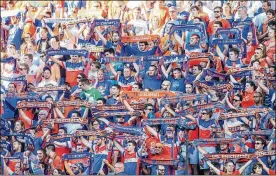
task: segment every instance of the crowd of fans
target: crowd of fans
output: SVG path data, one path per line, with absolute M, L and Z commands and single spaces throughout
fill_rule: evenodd
M 276 77 L 275 37 L 275 1 L 226 1 L 92 1 L 79 0 L 71 1 L 1 1 L 1 174 L 20 175 L 152 175 L 275 175 L 275 98 Z

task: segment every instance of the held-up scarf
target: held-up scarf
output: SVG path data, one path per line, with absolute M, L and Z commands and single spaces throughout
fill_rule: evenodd
M 19 99 L 38 99 L 39 97 L 40 96 L 36 93 L 32 92 L 29 92 L 25 93 L 9 93 L 7 94 L 7 98 L 13 98 L 15 97 Z
M 104 51 L 104 47 L 102 46 L 98 46 L 90 44 L 85 44 L 85 48 L 91 53 L 99 53 Z
M 237 127 L 228 127 L 229 131 L 233 133 L 238 132 L 242 129 L 241 128 L 240 126 L 235 126 Z M 218 133 L 224 133 L 224 129 L 215 129 L 215 131 L 213 132 Z
M 45 23 L 61 23 L 72 24 L 85 23 L 90 21 L 90 19 L 84 18 L 80 19 L 70 18 L 46 18 L 44 19 Z
M 51 87 L 41 87 L 33 88 L 31 89 L 35 92 L 40 92 L 55 91 L 64 91 L 67 89 L 65 87 L 61 86 L 53 86 Z
M 77 153 L 65 154 L 62 156 L 62 160 L 68 160 L 77 159 L 90 158 L 91 154 L 88 152 L 85 152 L 81 153 Z
M 124 133 L 128 133 L 133 135 L 142 136 L 144 133 L 142 128 L 129 127 L 121 126 L 123 125 L 113 124 L 109 124 L 109 128 L 110 127 L 115 131 L 123 132 Z
M 126 110 L 126 106 L 122 105 L 123 106 L 117 105 L 111 105 L 107 106 L 100 106 L 96 107 L 96 108 L 101 111 L 105 111 L 120 110 Z M 145 107 L 144 106 L 143 104 L 134 104 L 130 106 L 132 107 L 130 108 L 133 108 L 135 110 L 141 110 Z
M 196 123 L 190 120 L 191 119 L 174 118 L 164 118 L 160 119 L 148 119 L 144 120 L 142 124 L 143 126 L 148 125 L 157 125 L 161 124 L 172 125 L 177 125 L 181 128 L 190 129 L 194 129 L 196 127 Z
M 224 120 L 232 118 L 244 117 L 253 116 L 257 113 L 261 113 L 260 112 L 257 108 L 257 110 L 252 109 L 252 110 L 244 112 L 232 113 L 234 112 L 228 113 L 222 113 L 219 118 L 222 120 Z M 260 111 L 263 113 L 267 113 L 271 110 L 268 108 L 264 108 Z
M 198 146 L 204 144 L 221 144 L 221 143 L 225 144 L 232 143 L 236 144 L 243 141 L 242 140 L 242 139 L 237 138 L 233 139 L 221 138 L 215 138 L 211 139 L 196 139 L 193 141 L 193 145 L 196 146 Z
M 75 136 L 79 136 L 77 137 L 82 136 L 100 136 L 105 137 L 110 136 L 108 137 L 115 136 L 115 133 L 111 132 L 113 133 L 106 133 L 108 132 L 104 130 L 100 131 L 90 130 L 89 131 L 85 130 L 78 130 L 72 135 Z
M 28 134 L 24 133 L 17 133 L 9 132 L 5 132 L 0 135 L 5 136 L 19 136 L 28 138 L 33 144 L 34 142 L 34 141 L 32 137 Z
M 216 33 L 216 37 L 217 39 L 218 35 L 223 35 L 221 34 L 228 35 L 234 35 L 235 37 L 235 39 L 239 39 L 241 34 L 240 30 L 236 28 L 226 28 L 228 29 L 224 28 L 220 28 L 218 29 L 217 29 Z
M 124 116 L 128 115 L 135 116 L 140 116 L 142 115 L 142 111 L 136 111 L 132 112 L 128 111 L 122 112 L 113 112 L 99 111 L 101 112 L 96 112 L 92 113 L 94 117 L 104 117 L 119 116 Z
M 209 159 L 211 160 L 224 159 L 238 159 L 243 158 L 252 159 L 257 157 L 260 158 L 264 156 L 272 156 L 276 154 L 276 151 L 258 151 L 258 152 L 251 154 L 253 153 L 246 153 L 242 154 L 242 153 L 224 154 L 205 154 L 204 156 Z
M 228 75 L 233 75 L 233 74 L 241 72 L 245 72 L 257 70 L 258 69 L 256 69 L 252 67 L 248 67 L 244 68 L 230 68 L 227 72 Z M 264 69 L 260 69 L 257 71 L 262 70 Z
M 131 43 L 140 42 L 144 42 L 156 40 L 160 39 L 159 35 L 141 35 L 139 36 L 125 36 L 121 37 L 121 42 L 126 43 Z
M 227 77 L 228 77 L 228 75 L 216 72 L 217 71 L 210 69 L 206 69 L 208 70 L 204 70 L 205 73 L 210 76 L 215 77 L 221 78 L 224 79 Z
M 62 55 L 74 55 L 83 56 L 87 58 L 88 56 L 88 51 L 86 50 L 48 50 L 46 51 L 47 59 L 49 56 Z
M 35 155 L 31 152 L 28 158 L 29 162 L 30 160 L 30 165 L 33 173 L 36 175 L 44 175 L 44 173 L 41 168 L 38 160 L 36 155 Z
M 52 105 L 50 102 L 40 102 L 36 101 L 38 102 L 21 102 L 17 104 L 16 108 L 20 109 L 25 108 L 46 108 L 51 109 Z
M 88 123 L 88 120 L 84 118 L 71 118 L 69 119 L 46 119 L 42 120 L 42 123 L 45 124 L 49 124 L 53 122 L 56 123 L 60 124 L 63 123 L 77 123 L 85 125 Z
M 6 77 L 1 75 L 1 81 L 24 81 L 22 82 L 26 81 L 26 76 L 12 77 Z
M 206 33 L 203 25 L 200 24 L 202 23 L 194 23 L 196 24 L 191 24 L 177 25 L 173 25 L 170 31 L 170 36 L 171 36 L 176 32 L 180 31 L 183 32 L 181 31 L 197 32 L 201 32 L 202 36 L 202 38 L 201 36 L 202 40 L 205 40 L 206 36 L 205 35 Z
M 59 101 L 55 103 L 56 107 L 61 107 L 76 106 L 81 106 L 90 107 L 91 105 L 92 104 L 87 101 L 83 100 L 75 100 L 73 101 Z
M 253 135 L 264 136 L 268 136 L 273 137 L 273 133 L 275 133 L 275 130 L 260 130 L 256 131 L 249 131 L 237 132 L 231 135 L 234 137 L 243 137 L 247 135 Z
M 212 44 L 215 45 L 222 44 L 226 44 L 231 45 L 229 44 L 236 45 L 242 45 L 240 44 L 244 43 L 242 39 L 213 39 Z
M 220 103 L 207 103 L 209 104 L 204 104 L 191 107 L 188 108 L 183 110 L 184 111 L 177 112 L 175 115 L 175 117 L 182 116 L 182 117 L 188 114 L 191 114 L 195 112 L 199 112 L 200 110 L 207 109 L 220 109 L 224 110 L 225 108 L 224 104 Z
M 94 21 L 94 27 L 101 26 L 116 26 L 118 29 L 119 27 L 121 23 L 120 24 L 120 19 L 97 19 L 95 20 Z
M 170 160 L 155 160 L 142 158 L 141 161 L 146 164 L 153 165 L 160 165 L 169 166 L 173 166 L 178 165 L 176 164 L 180 161 L 178 159 Z
M 182 94 L 184 95 L 173 97 L 163 98 L 160 103 L 161 103 L 161 105 L 176 103 L 178 103 L 188 101 L 197 101 L 204 100 L 208 101 L 208 95 L 202 94 Z
M 218 90 L 222 90 L 226 89 L 230 91 L 231 90 L 233 90 L 233 86 L 230 84 L 221 84 L 212 86 L 208 86 L 208 85 L 202 82 L 200 82 L 197 80 L 198 81 L 194 81 L 194 84 L 197 86 L 207 89 Z
M 267 80 L 271 82 L 275 82 L 276 80 L 276 78 L 275 77 L 267 76 L 255 76 L 255 79 L 258 79 Z
M 154 91 L 150 92 L 144 91 L 121 91 L 120 94 L 120 98 L 123 100 L 134 98 L 162 98 L 168 96 L 172 96 L 174 97 L 178 95 L 182 95 L 184 93 L 179 92 L 165 91 Z

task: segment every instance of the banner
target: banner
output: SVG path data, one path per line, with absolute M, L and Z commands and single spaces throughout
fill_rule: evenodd
M 30 166 L 34 175 L 44 175 L 44 173 L 40 166 L 39 161 L 37 158 L 38 157 L 31 152 L 28 158 L 30 162 Z
M 85 45 L 86 50 L 87 50 L 91 53 L 99 53 L 104 51 L 104 47 L 102 46 L 98 46 L 87 43 Z
M 223 35 L 221 34 L 228 35 L 232 35 L 230 36 L 234 35 L 234 39 L 240 39 L 241 37 L 241 33 L 239 29 L 235 28 L 218 28 L 215 35 L 215 38 L 218 38 L 218 35 Z
M 256 131 L 249 131 L 237 132 L 232 134 L 233 137 L 243 137 L 248 135 L 252 135 L 265 136 L 272 136 L 273 134 L 274 132 L 275 134 L 275 130 L 260 130 Z
M 171 36 L 175 33 L 173 32 L 182 31 L 196 32 L 200 32 L 202 36 L 200 36 L 201 41 L 205 40 L 206 36 L 206 31 L 204 25 L 200 23 L 194 23 L 196 24 L 191 24 L 177 25 L 173 25 L 170 31 L 170 36 Z
M 92 155 L 91 154 L 87 152 L 82 152 L 84 153 L 78 153 L 64 154 L 62 157 L 62 161 L 67 160 L 67 161 L 69 165 L 69 166 L 75 164 L 82 163 L 84 167 L 84 170 L 90 166 L 90 159 Z
M 40 96 L 36 93 L 32 92 L 28 92 L 26 93 L 9 93 L 5 94 L 8 96 L 5 98 L 14 98 L 16 97 L 18 99 L 38 99 L 39 97 Z
M 138 36 L 122 36 L 121 38 L 121 42 L 126 43 L 131 43 L 140 42 L 144 42 L 156 40 L 160 39 L 160 36 L 158 35 L 142 35 Z
M 222 90 L 227 89 L 228 91 L 233 90 L 233 85 L 229 84 L 231 83 L 227 84 L 220 84 L 212 86 L 208 86 L 208 85 L 202 82 L 200 82 L 197 80 L 198 81 L 194 81 L 194 83 L 195 85 L 206 89 L 217 90 Z

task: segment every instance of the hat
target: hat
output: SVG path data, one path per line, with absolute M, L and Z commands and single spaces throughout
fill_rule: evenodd
M 177 10 L 175 6 L 171 6 L 170 8 L 169 6 L 169 11 L 177 11 Z

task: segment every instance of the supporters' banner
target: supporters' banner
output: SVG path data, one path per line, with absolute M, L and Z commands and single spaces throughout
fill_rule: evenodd
M 41 92 L 56 91 L 65 91 L 66 89 L 66 87 L 62 86 L 53 86 L 51 87 L 39 87 L 33 88 L 31 89 L 35 92 Z
M 196 139 L 193 141 L 193 145 L 196 146 L 207 144 L 228 144 L 232 143 L 236 144 L 242 142 L 242 139 L 236 138 L 235 139 L 227 138 L 229 139 L 225 138 L 214 138 L 210 139 Z
M 46 53 L 47 57 L 51 56 L 62 55 L 74 55 L 83 56 L 87 58 L 88 56 L 88 51 L 86 50 L 47 50 Z
M 92 104 L 87 101 L 83 100 L 74 100 L 72 101 L 59 101 L 55 103 L 56 107 L 64 107 L 77 106 L 81 106 L 90 107 L 91 105 Z
M 148 119 L 144 120 L 142 124 L 145 125 L 157 125 L 161 124 L 172 125 L 177 125 L 181 128 L 190 129 L 194 129 L 196 127 L 196 123 L 190 120 L 190 119 L 175 118 L 171 118 L 167 119 L 163 118 L 161 119 Z
M 139 98 L 162 98 L 172 96 L 174 97 L 179 95 L 179 96 L 184 94 L 181 92 L 164 91 L 153 91 L 149 92 L 145 91 L 121 91 L 120 93 L 120 97 L 123 101 L 124 99 Z
M 91 154 L 87 152 L 82 152 L 84 153 L 77 153 L 65 154 L 62 156 L 62 160 L 67 160 L 67 161 L 69 165 L 69 166 L 75 164 L 82 163 L 84 167 L 85 171 L 88 166 L 89 168 L 90 162 L 90 160 Z
M 71 118 L 69 119 L 46 119 L 42 120 L 42 123 L 45 124 L 55 123 L 59 124 L 66 123 L 77 123 L 85 125 L 88 123 L 88 120 L 84 118 Z
M 238 132 L 231 135 L 234 137 L 243 137 L 248 135 L 252 135 L 265 136 L 273 136 L 274 133 L 275 135 L 275 130 L 259 130 L 257 131 L 250 131 Z
M 260 158 L 264 156 L 272 156 L 276 154 L 276 152 L 274 151 L 259 151 L 255 153 L 241 153 L 225 154 L 205 154 L 204 156 L 209 159 L 211 160 L 224 159 L 242 159 L 240 158 L 252 159 L 256 157 Z
M 122 133 L 127 133 L 135 135 L 142 136 L 144 133 L 142 129 L 143 128 L 128 127 L 116 124 L 109 124 L 109 128 L 110 127 L 115 131 L 124 132 Z
M 1 18 L 10 17 L 17 16 L 20 12 L 21 11 L 17 9 L 15 10 L 1 10 Z
M 16 69 L 16 59 L 12 57 L 8 57 L 10 58 L 2 58 L 0 59 L 1 67 L 1 76 L 4 75 L 2 76 L 6 76 L 8 75 L 12 76 Z
M 0 78 L 1 80 L 1 87 L 4 87 L 6 89 L 8 88 L 8 84 L 12 82 L 15 83 L 17 91 L 21 90 L 22 89 L 26 86 L 27 83 L 26 76 L 22 76 L 14 77 L 13 75 L 9 76 L 2 76 L 2 74 Z
M 234 35 L 234 39 L 240 39 L 241 37 L 241 33 L 239 29 L 235 28 L 218 28 L 215 35 L 216 35 L 216 38 L 218 38 L 218 35 L 223 35 L 221 34 L 226 35 L 230 35 L 228 34 L 233 35 Z
M 247 33 L 245 32 L 252 32 L 253 36 L 253 43 L 256 44 L 258 43 L 258 39 L 257 38 L 255 24 L 250 20 L 246 20 L 248 21 L 235 21 L 232 23 L 232 27 L 235 28 L 240 28 L 241 30 L 241 36 L 242 34 L 243 38 L 246 38 Z
M 221 44 L 236 45 L 240 45 L 244 42 L 243 41 L 242 39 L 219 39 L 215 38 L 214 40 L 213 38 L 212 44 L 215 45 Z
M 193 113 L 201 111 L 199 110 L 208 109 L 220 109 L 224 110 L 225 108 L 224 104 L 220 103 L 207 103 L 209 104 L 204 104 L 191 107 L 187 108 L 182 111 L 176 113 L 175 116 L 176 117 L 180 116 L 184 116 L 188 114 L 192 114 Z
M 222 90 L 226 89 L 229 90 L 233 90 L 233 85 L 229 84 L 231 83 L 227 84 L 220 84 L 212 86 L 208 86 L 208 85 L 202 82 L 196 81 L 194 83 L 195 85 L 206 89 L 217 90 Z
M 52 105 L 50 102 L 41 102 L 37 101 L 35 102 L 21 102 L 17 104 L 16 108 L 20 109 L 25 108 L 47 108 L 51 109 Z
M 176 159 L 172 160 L 155 160 L 143 158 L 144 159 L 141 159 L 142 162 L 149 165 L 156 165 L 171 166 L 176 166 L 178 164 L 179 160 Z
M 44 175 L 44 173 L 40 166 L 39 161 L 36 155 L 35 155 L 31 152 L 28 158 L 30 162 L 30 166 L 34 175 Z
M 208 101 L 208 95 L 204 94 L 182 94 L 184 95 L 173 97 L 163 98 L 160 103 L 161 103 L 161 105 L 169 104 L 174 103 L 179 103 L 187 101 L 197 101 L 204 100 Z
M 188 60 L 188 64 L 189 68 L 191 68 L 195 65 L 200 65 L 200 62 L 206 62 L 206 64 L 209 60 L 213 61 L 214 60 L 212 55 L 210 53 L 206 53 L 192 52 L 193 53 L 189 53 L 187 56 Z
M 109 33 L 115 31 L 120 32 L 121 22 L 120 24 L 120 19 L 96 19 L 98 20 L 94 20 L 93 24 L 91 24 L 92 28 L 94 28 L 98 26 L 104 26 L 106 29 L 105 28 L 104 33 Z
M 122 112 L 112 112 L 100 111 L 102 112 L 97 112 L 91 113 L 96 117 L 105 117 L 120 116 L 124 116 L 128 115 L 133 116 L 141 116 L 142 114 L 142 112 L 140 111 L 136 111 L 132 112 L 128 111 Z
M 252 108 L 252 110 L 245 112 L 241 112 L 235 113 L 231 112 L 227 113 L 222 113 L 219 118 L 222 120 L 230 119 L 231 118 L 246 117 L 251 116 L 255 116 L 257 112 L 258 113 L 259 113 L 261 112 L 257 110 L 253 110 Z M 263 108 L 262 111 L 263 113 L 267 113 L 271 110 L 268 108 Z
M 46 18 L 44 19 L 45 23 L 67 23 L 73 21 L 77 21 L 77 19 L 71 18 Z
M 130 43 L 141 42 L 145 42 L 150 41 L 157 40 L 161 37 L 158 35 L 142 35 L 138 36 L 122 36 L 121 38 L 121 42 L 126 43 Z

